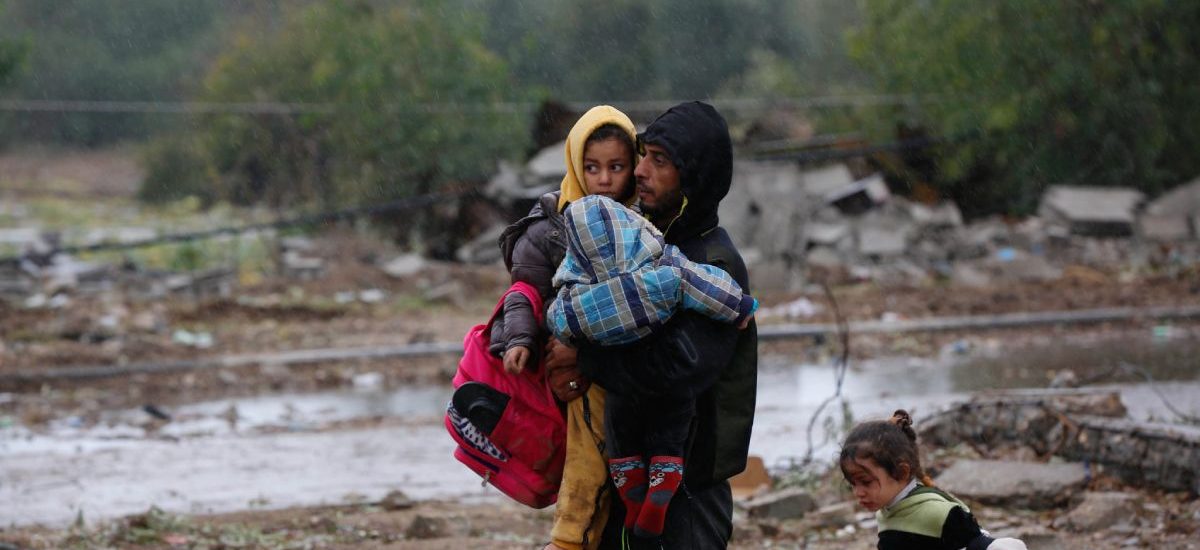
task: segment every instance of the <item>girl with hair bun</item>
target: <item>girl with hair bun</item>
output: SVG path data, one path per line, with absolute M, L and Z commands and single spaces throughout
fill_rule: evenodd
M 859 504 L 876 515 L 879 529 L 878 550 L 960 550 L 1027 550 L 1023 542 L 1012 538 L 993 539 L 988 532 L 981 529 L 967 506 L 955 497 L 937 488 L 921 466 L 912 416 L 906 410 L 897 410 L 890 419 L 864 422 L 854 428 L 843 443 L 839 458 L 839 465 Z

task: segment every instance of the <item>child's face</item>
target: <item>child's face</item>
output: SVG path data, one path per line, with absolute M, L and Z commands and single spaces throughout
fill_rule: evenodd
M 583 169 L 586 188 L 590 194 L 601 195 L 619 201 L 627 197 L 632 183 L 632 152 L 628 145 L 614 138 L 587 144 L 583 157 Z
M 842 470 L 859 504 L 871 512 L 877 511 L 889 503 L 908 483 L 908 478 L 902 481 L 895 479 L 872 459 L 867 458 L 847 461 L 842 464 Z

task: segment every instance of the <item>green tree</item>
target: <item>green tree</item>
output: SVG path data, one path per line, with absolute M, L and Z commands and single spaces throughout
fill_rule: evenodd
M 264 202 L 279 206 L 316 205 L 327 207 L 375 202 L 434 191 L 452 183 L 476 181 L 494 171 L 496 159 L 512 156 L 524 146 L 526 119 L 500 109 L 506 102 L 522 99 L 501 60 L 482 46 L 471 13 L 448 14 L 421 1 L 392 7 L 365 1 L 326 1 L 287 14 L 278 32 L 266 33 L 248 26 L 232 38 L 230 48 L 219 56 L 207 78 L 203 99 L 216 102 L 262 102 L 301 106 L 296 114 L 218 115 L 202 123 L 203 145 L 220 179 L 220 197 L 242 203 Z
M 603 101 L 705 98 L 716 95 L 727 82 L 741 76 L 757 51 L 764 51 L 793 61 L 819 51 L 808 29 L 829 30 L 808 25 L 814 10 L 824 14 L 838 2 L 818 0 L 800 5 L 790 0 L 619 0 L 587 3 L 546 0 L 459 0 L 460 4 L 487 15 L 486 44 L 512 61 L 514 75 L 523 83 L 558 99 Z M 839 36 L 836 48 L 843 48 Z
M 0 88 L 4 87 L 10 83 L 13 77 L 18 71 L 26 55 L 28 46 L 28 42 L 18 39 L 8 38 L 6 39 L 0 39 Z M 7 2 L 0 0 L 0 17 L 3 16 Z
M 874 0 L 861 2 L 866 21 L 851 37 L 852 55 L 876 76 L 887 92 L 924 95 L 926 102 L 904 115 L 943 136 L 966 138 L 962 143 L 945 149 L 942 159 L 942 186 L 972 210 L 1031 212 L 1047 184 L 1130 185 L 1154 194 L 1200 172 L 1200 158 L 1193 153 L 1200 136 L 1200 80 L 1196 79 L 1200 41 L 1194 29 L 1200 24 L 1200 3 L 1163 0 L 1065 1 L 1012 0 L 1001 2 Z
M 0 40 L 24 41 L 29 44 L 25 67 L 12 84 L 11 97 L 36 100 L 147 101 L 180 99 L 190 88 L 189 75 L 198 73 L 214 43 L 215 23 L 233 0 L 195 0 L 172 2 L 157 0 L 107 0 L 100 2 L 88 0 L 12 0 L 0 15 Z M 0 124 L 0 140 L 30 139 L 92 145 L 148 135 L 151 115 L 122 112 L 46 112 L 10 113 Z M 0 72 L 5 65 L 4 48 L 0 48 Z M 153 124 L 163 124 L 163 120 L 155 118 Z

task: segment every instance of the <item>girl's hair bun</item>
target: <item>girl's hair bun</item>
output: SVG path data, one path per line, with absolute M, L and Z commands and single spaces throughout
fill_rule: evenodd
M 888 419 L 888 422 L 896 425 L 902 430 L 907 431 L 912 429 L 912 416 L 905 409 L 899 408 L 892 414 L 892 418 Z

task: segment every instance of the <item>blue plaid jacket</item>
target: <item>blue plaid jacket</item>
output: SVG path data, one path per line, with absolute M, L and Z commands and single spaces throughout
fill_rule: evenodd
M 661 233 L 644 218 L 615 201 L 593 194 L 571 203 L 564 212 L 568 245 L 567 254 L 552 280 L 558 292 L 547 313 L 547 324 L 558 339 L 565 341 L 587 340 L 603 345 L 625 344 L 641 339 L 670 319 L 679 308 L 695 311 L 717 320 L 737 322 L 754 313 L 758 305 L 727 273 L 716 267 L 690 261 L 675 246 L 665 245 Z

